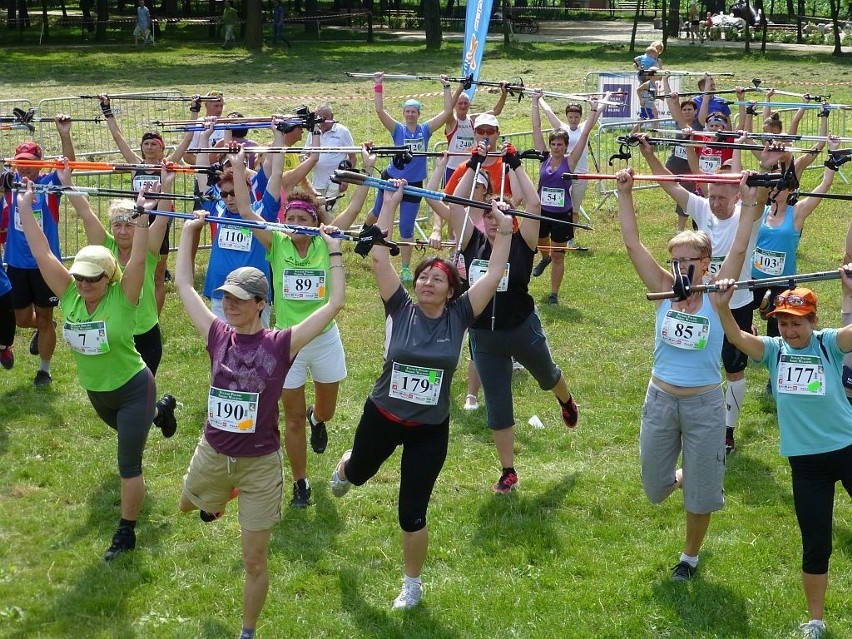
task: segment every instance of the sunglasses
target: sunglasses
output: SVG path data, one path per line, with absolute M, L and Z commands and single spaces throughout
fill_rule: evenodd
M 797 295 L 789 295 L 787 296 L 777 296 L 775 302 L 776 308 L 787 306 L 794 307 L 801 307 L 806 305 L 809 303 L 804 299 Z
M 221 193 L 222 198 L 226 198 L 230 196 L 234 198 L 236 194 L 234 190 L 220 190 L 220 195 Z
M 477 127 L 474 132 L 479 135 L 494 135 L 498 130 L 495 128 Z
M 96 276 L 85 276 L 77 274 L 73 274 L 74 279 L 78 282 L 83 282 L 93 284 L 97 283 L 103 279 L 107 275 L 103 272 Z
M 691 257 L 689 258 L 683 258 L 671 259 L 667 260 L 667 264 L 671 265 L 675 264 L 684 263 L 699 262 L 705 258 L 699 257 Z

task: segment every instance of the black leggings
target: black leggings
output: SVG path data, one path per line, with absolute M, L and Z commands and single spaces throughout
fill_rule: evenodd
M 160 327 L 157 322 L 148 332 L 134 336 L 135 348 L 153 375 L 156 376 L 157 372 L 162 356 L 162 341 Z
M 416 426 L 405 426 L 389 419 L 380 413 L 373 401 L 367 398 L 361 419 L 356 430 L 351 457 L 346 464 L 344 472 L 348 481 L 357 486 L 362 485 L 377 473 L 383 462 L 388 459 L 398 446 L 402 445 L 401 472 L 398 505 L 398 517 L 401 530 L 408 532 L 414 532 L 426 527 L 426 513 L 434 485 L 446 459 L 449 434 L 449 416 L 440 424 L 424 424 Z
M 842 449 L 826 453 L 788 457 L 792 472 L 792 481 L 795 509 L 802 537 L 802 572 L 809 574 L 819 575 L 828 573 L 829 560 L 832 550 L 832 523 L 836 481 L 840 481 L 848 494 L 852 497 L 852 445 Z
M 154 417 L 156 388 L 153 376 L 146 367 L 121 387 L 112 391 L 87 391 L 90 400 L 99 417 L 112 428 L 117 431 L 118 439 L 117 457 L 119 473 L 122 478 L 133 478 L 142 474 L 142 457 L 149 430 Z
M 0 346 L 11 347 L 13 344 L 16 332 L 16 327 L 15 316 L 12 301 L 12 294 L 11 291 L 0 297 Z

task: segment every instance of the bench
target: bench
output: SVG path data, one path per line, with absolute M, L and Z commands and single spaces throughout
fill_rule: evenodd
M 388 28 L 417 28 L 418 26 L 419 18 L 414 10 L 386 10 L 384 14 L 386 18 Z

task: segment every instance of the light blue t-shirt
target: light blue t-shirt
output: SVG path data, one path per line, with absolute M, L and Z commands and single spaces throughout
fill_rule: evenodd
M 754 251 L 752 257 L 752 277 L 756 279 L 792 275 L 797 272 L 797 251 L 802 233 L 794 228 L 794 209 L 793 205 L 788 205 L 785 212 L 785 218 L 781 225 L 776 227 L 767 225 L 766 221 L 771 211 L 771 206 L 766 206 L 756 239 Z
M 652 372 L 653 376 L 671 385 L 685 387 L 696 387 L 721 383 L 720 361 L 724 333 L 717 314 L 708 297 L 704 295 L 701 308 L 693 314 L 673 310 L 671 300 L 664 300 L 657 311 L 655 325 L 655 338 L 654 361 Z
M 842 449 L 852 444 L 852 407 L 847 400 L 842 383 L 843 353 L 837 345 L 837 329 L 814 331 L 808 347 L 793 350 L 781 337 L 761 337 L 764 347 L 764 356 L 761 362 L 768 367 L 770 380 L 776 399 L 780 438 L 780 454 L 786 457 L 824 453 Z

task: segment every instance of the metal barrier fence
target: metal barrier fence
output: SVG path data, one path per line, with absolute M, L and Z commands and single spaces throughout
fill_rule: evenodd
M 4 157 L 10 157 L 14 155 L 15 148 L 20 144 L 26 141 L 33 139 L 33 134 L 25 127 L 18 127 L 10 123 L 3 122 L 4 128 L 0 132 L 0 154 Z M 27 113 L 32 107 L 31 101 L 24 99 L 9 99 L 7 100 L 0 100 L 0 113 L 4 116 L 12 116 L 14 108 L 20 108 Z M 8 129 L 4 126 L 9 124 Z

